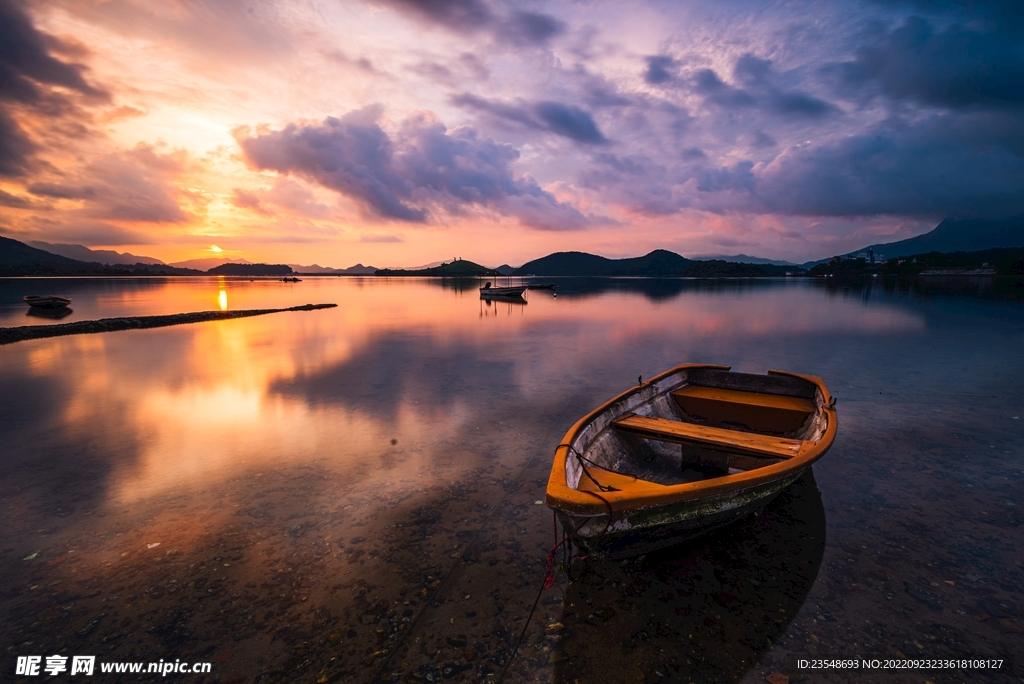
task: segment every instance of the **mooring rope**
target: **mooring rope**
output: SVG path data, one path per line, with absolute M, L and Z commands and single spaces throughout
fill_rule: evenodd
M 634 481 L 639 479 L 638 476 L 632 473 L 618 471 L 601 465 L 582 455 L 572 444 L 566 443 L 560 443 L 557 448 L 565 447 L 575 456 L 584 474 L 596 484 L 600 491 L 607 492 L 622 491 L 612 485 L 602 485 L 590 472 L 584 463 L 585 462 L 609 472 L 628 477 L 632 477 Z M 586 490 L 577 490 L 581 492 Z
M 568 543 L 577 532 L 564 536 L 559 542 L 557 527 L 557 517 L 554 509 L 552 512 L 553 520 L 554 544 L 547 555 L 545 576 L 522 630 L 512 650 L 506 663 L 497 679 L 497 683 L 501 682 L 512 662 L 516 657 L 534 615 L 540 599 L 544 591 L 551 588 L 555 585 L 555 569 L 553 563 L 559 548 Z

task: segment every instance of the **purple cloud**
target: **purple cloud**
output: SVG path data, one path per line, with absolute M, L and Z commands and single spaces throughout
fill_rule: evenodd
M 891 32 L 879 31 L 857 49 L 854 59 L 827 65 L 823 68 L 825 74 L 835 79 L 839 93 L 852 99 L 875 96 L 916 101 L 927 105 L 960 108 L 976 105 L 1006 107 L 1015 107 L 1024 102 L 1024 56 L 1020 35 L 1000 29 L 984 30 L 957 25 L 939 32 L 924 18 L 912 16 Z
M 60 47 L 60 41 L 38 31 L 18 3 L 8 0 L 0 0 L 0 176 L 19 176 L 27 172 L 37 145 L 10 114 L 12 106 L 17 105 L 27 109 L 37 116 L 47 118 L 66 118 L 79 113 L 65 92 L 73 92 L 87 99 L 105 102 L 108 98 L 107 93 L 88 84 L 81 75 L 85 67 L 60 61 L 50 54 L 51 47 Z
M 520 153 L 510 145 L 499 143 L 469 127 L 450 129 L 426 114 L 406 119 L 392 137 L 376 121 L 381 109 L 372 106 L 338 118 L 330 117 L 318 124 L 290 124 L 280 131 L 237 129 L 234 134 L 250 167 L 303 177 L 357 201 L 368 215 L 408 222 L 425 222 L 437 210 L 457 216 L 476 206 L 519 218 L 524 224 L 541 229 L 570 229 L 582 227 L 600 219 L 585 216 L 568 204 L 560 202 L 528 176 L 517 177 L 511 168 Z
M 530 129 L 547 131 L 580 143 L 591 145 L 602 145 L 609 142 L 601 132 L 588 111 L 578 107 L 557 102 L 547 101 L 513 104 L 491 100 L 464 93 L 450 98 L 453 104 L 485 113 L 493 118 L 516 124 Z

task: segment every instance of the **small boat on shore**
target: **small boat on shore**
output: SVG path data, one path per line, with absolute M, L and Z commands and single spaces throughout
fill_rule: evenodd
M 479 289 L 481 297 L 521 297 L 528 287 L 526 286 L 494 287 L 489 281 L 484 286 Z
M 23 298 L 25 303 L 34 308 L 43 309 L 57 309 L 67 307 L 71 304 L 71 299 L 58 296 L 48 296 L 28 295 Z
M 834 400 L 820 377 L 772 370 L 767 375 L 732 373 L 727 365 L 683 364 L 636 386 L 596 408 L 573 425 L 557 447 L 546 491 L 546 504 L 556 512 L 566 534 L 586 554 L 622 558 L 643 554 L 706 534 L 745 517 L 756 515 L 827 452 L 834 440 L 838 426 Z

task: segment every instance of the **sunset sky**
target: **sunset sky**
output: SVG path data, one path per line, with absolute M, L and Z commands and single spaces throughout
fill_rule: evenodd
M 414 266 L 457 256 L 489 265 L 515 264 L 556 251 L 576 249 L 621 258 L 664 247 L 688 256 L 743 253 L 798 262 L 924 233 L 947 215 L 1000 218 L 1024 213 L 1024 3 L 926 0 L 855 2 L 504 2 L 500 0 L 51 0 L 29 3 L 0 0 L 0 234 L 21 240 L 76 243 L 175 261 L 212 256 L 214 244 L 229 258 L 333 266 Z

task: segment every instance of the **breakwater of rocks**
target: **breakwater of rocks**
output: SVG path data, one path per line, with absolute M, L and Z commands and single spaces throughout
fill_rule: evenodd
M 110 332 L 134 329 L 143 329 L 255 316 L 290 311 L 308 311 L 336 307 L 335 303 L 309 304 L 285 308 L 237 310 L 233 311 L 208 311 L 152 316 L 118 317 L 50 325 L 21 326 L 0 328 L 0 345 L 28 340 L 69 335 Z

